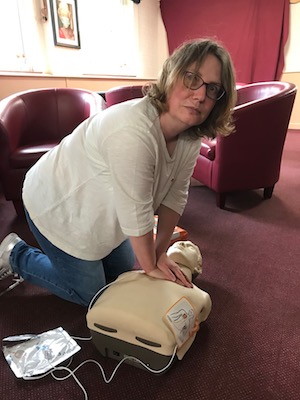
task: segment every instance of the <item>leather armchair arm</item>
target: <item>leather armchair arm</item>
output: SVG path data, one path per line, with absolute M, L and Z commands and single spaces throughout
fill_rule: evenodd
M 200 155 L 212 161 L 215 159 L 215 155 L 216 139 L 210 140 L 203 138 L 202 139 L 200 150 Z

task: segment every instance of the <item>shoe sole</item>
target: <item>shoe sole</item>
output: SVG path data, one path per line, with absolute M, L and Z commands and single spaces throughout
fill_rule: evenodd
M 3 256 L 7 250 L 8 246 L 19 238 L 17 234 L 15 233 L 10 233 L 10 234 L 6 236 L 0 245 L 0 272 L 1 274 L 2 270 L 6 270 L 7 268 L 6 266 L 3 266 L 3 259 L 2 261 Z M 1 280 L 6 278 L 4 277 Z M 9 276 L 10 274 L 6 275 Z M 5 265 L 5 261 L 4 264 Z
M 4 239 L 0 245 L 0 260 L 3 255 L 5 251 L 11 242 L 13 242 L 19 236 L 15 233 L 10 233 L 12 234 L 7 235 Z

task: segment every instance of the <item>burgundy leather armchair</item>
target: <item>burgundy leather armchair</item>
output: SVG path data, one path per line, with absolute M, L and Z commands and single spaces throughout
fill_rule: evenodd
M 82 89 L 60 88 L 52 88 L 48 89 L 37 89 L 14 94 L 0 102 L 0 174 L 3 190 L 6 200 L 12 200 L 18 215 L 23 215 L 23 206 L 21 198 L 21 194 L 24 177 L 29 168 L 46 152 L 55 146 L 65 136 L 70 133 L 80 123 L 91 115 L 104 108 L 104 99 L 96 93 Z
M 200 151 L 193 174 L 193 178 L 215 191 L 217 206 L 221 208 L 225 208 L 226 194 L 231 192 L 251 190 L 263 188 L 265 200 L 271 198 L 275 184 L 279 179 L 282 153 L 296 92 L 295 84 L 275 81 L 273 82 L 264 82 L 245 85 L 237 89 L 238 101 L 234 110 L 235 132 L 227 137 L 218 136 L 213 140 L 203 139 Z
M 134 86 L 121 86 L 112 88 L 105 92 L 106 107 L 110 107 L 112 105 L 136 98 L 140 98 L 143 97 L 142 88 L 144 87 L 140 85 L 136 85 Z

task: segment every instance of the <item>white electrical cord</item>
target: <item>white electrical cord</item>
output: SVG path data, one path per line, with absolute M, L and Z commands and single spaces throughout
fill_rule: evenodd
M 83 362 L 72 371 L 70 368 L 62 366 L 59 367 L 55 367 L 51 370 L 44 374 L 37 377 L 23 377 L 24 380 L 35 380 L 43 378 L 50 374 L 55 380 L 62 381 L 72 377 L 84 393 L 84 399 L 88 400 L 88 396 L 87 392 L 84 387 L 75 374 L 82 366 L 88 363 L 93 363 L 97 365 L 101 372 L 104 382 L 108 384 L 111 382 L 120 366 L 127 360 L 131 360 L 135 361 L 139 363 L 146 369 L 151 372 L 155 374 L 159 374 L 164 372 L 171 365 L 174 360 L 176 354 L 177 346 L 175 346 L 171 358 L 166 366 L 159 370 L 155 370 L 147 366 L 144 362 L 140 360 L 135 357 L 129 356 L 124 357 L 117 365 L 109 378 L 106 377 L 105 372 L 103 368 L 100 363 L 95 360 L 90 359 Z M 55 371 L 66 371 L 68 374 L 62 377 L 55 376 Z M 72 357 L 68 366 L 72 361 L 73 357 Z
M 75 374 L 82 366 L 88 363 L 93 363 L 97 365 L 101 372 L 104 382 L 108 384 L 111 382 L 120 366 L 127 360 L 131 360 L 137 362 L 143 366 L 147 370 L 155 374 L 160 374 L 167 370 L 174 360 L 178 346 L 176 345 L 174 349 L 171 357 L 167 365 L 159 370 L 155 370 L 151 368 L 142 361 L 135 357 L 131 356 L 125 356 L 117 365 L 109 378 L 107 378 L 104 370 L 100 363 L 95 360 L 91 359 L 85 361 L 80 364 L 72 371 L 69 367 L 74 357 L 71 357 L 69 362 L 67 366 L 63 366 L 55 367 L 46 373 L 36 377 L 23 377 L 24 380 L 35 380 L 44 378 L 50 374 L 55 380 L 62 381 L 72 377 L 84 393 L 84 400 L 88 400 L 88 396 L 87 392 L 84 387 Z M 115 282 L 111 282 L 99 290 L 94 296 L 90 302 L 88 309 L 89 311 L 96 300 L 103 291 Z M 63 371 L 67 372 L 67 375 L 60 377 L 56 376 L 55 373 L 57 371 Z M 88 341 L 92 339 L 91 337 L 87 338 L 71 336 L 74 339 Z

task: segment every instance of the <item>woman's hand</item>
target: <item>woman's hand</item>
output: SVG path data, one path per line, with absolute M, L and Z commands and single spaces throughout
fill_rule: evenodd
M 189 288 L 193 287 L 192 283 L 189 280 L 176 263 L 167 256 L 166 252 L 162 250 L 160 255 L 157 260 L 156 257 L 153 239 L 153 231 L 150 231 L 145 235 L 137 237 L 130 237 L 130 239 L 132 246 L 140 265 L 147 275 L 159 279 L 163 279 L 172 281 Z
M 173 281 L 181 285 L 190 288 L 194 287 L 192 284 L 176 263 L 168 257 L 166 253 L 163 253 L 157 262 L 157 265 L 155 269 L 146 273 L 150 276 L 159 279 L 164 279 L 168 280 Z

